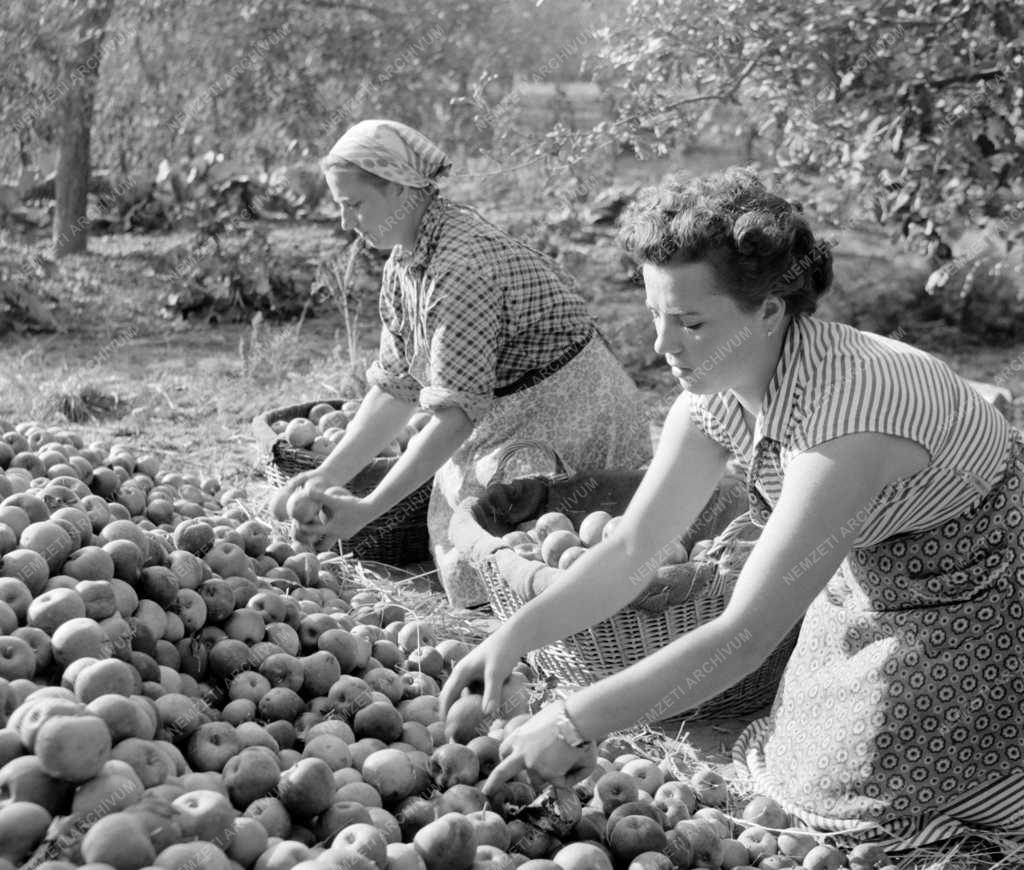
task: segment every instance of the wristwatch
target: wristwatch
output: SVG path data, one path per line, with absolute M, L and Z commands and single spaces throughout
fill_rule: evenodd
M 556 702 L 557 711 L 554 725 L 556 736 L 570 747 L 581 748 L 591 742 L 583 737 L 569 715 L 567 710 L 565 700 Z

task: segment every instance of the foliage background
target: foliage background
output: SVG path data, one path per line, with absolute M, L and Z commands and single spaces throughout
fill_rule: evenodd
M 180 0 L 13 0 L 0 9 L 0 52 L 17 60 L 0 70 L 0 170 L 10 182 L 0 192 L 19 197 L 50 173 L 61 138 L 61 99 L 82 71 L 72 66 L 86 9 L 113 2 L 101 47 L 88 62 L 98 67 L 91 146 L 92 167 L 103 170 L 115 221 L 92 220 L 92 231 L 196 228 L 208 238 L 238 236 L 254 229 L 242 215 L 253 197 L 229 199 L 227 185 L 259 185 L 259 197 L 281 189 L 290 196 L 289 217 L 325 215 L 316 160 L 348 125 L 365 117 L 392 116 L 421 128 L 454 154 L 453 191 L 555 255 L 570 258 L 611 242 L 606 229 L 638 180 L 649 183 L 676 166 L 691 171 L 731 162 L 753 162 L 803 204 L 821 230 L 845 239 L 874 232 L 894 256 L 917 256 L 920 275 L 832 301 L 829 312 L 859 325 L 890 331 L 897 320 L 930 323 L 937 335 L 1010 342 L 1024 336 L 1019 243 L 1024 224 L 1024 8 L 1010 0 L 805 0 L 725 0 L 712 4 L 691 0 L 506 0 L 247 0 L 230 4 Z M 293 317 L 305 312 L 311 274 L 289 279 L 271 295 L 266 275 L 222 262 L 220 245 L 182 256 L 194 266 L 177 313 L 199 310 Z M 0 313 L 37 322 L 24 303 L 40 286 L 31 264 L 0 285 Z M 39 245 L 28 233 L 14 241 Z

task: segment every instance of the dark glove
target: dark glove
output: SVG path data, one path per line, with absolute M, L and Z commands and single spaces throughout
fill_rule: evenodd
M 480 499 L 478 515 L 488 530 L 495 534 L 505 534 L 523 522 L 537 517 L 541 512 L 548 495 L 548 483 L 543 477 L 519 478 L 509 483 L 499 483 L 489 485 Z
M 584 517 L 591 512 L 603 510 L 615 516 L 622 515 L 643 478 L 643 470 L 600 470 L 592 472 L 581 472 L 567 478 L 558 478 L 549 483 L 544 512 L 555 511 L 566 514 L 577 527 Z

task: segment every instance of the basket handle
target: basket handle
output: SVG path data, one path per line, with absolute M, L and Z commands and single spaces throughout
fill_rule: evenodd
M 495 483 L 502 475 L 506 469 L 509 461 L 513 455 L 523 449 L 535 448 L 548 455 L 554 465 L 556 475 L 568 475 L 572 472 L 557 451 L 549 444 L 535 440 L 521 440 L 509 443 L 499 454 L 495 471 L 488 485 Z

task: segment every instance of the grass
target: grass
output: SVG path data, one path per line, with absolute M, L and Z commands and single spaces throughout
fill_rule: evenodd
M 378 336 L 374 305 L 350 308 L 343 265 L 329 265 L 323 278 L 343 305 L 333 312 L 288 323 L 209 324 L 167 321 L 157 315 L 159 296 L 174 285 L 168 265 L 189 242 L 188 232 L 155 236 L 112 236 L 93 239 L 90 254 L 57 263 L 52 280 L 61 292 L 56 317 L 62 331 L 53 334 L 5 336 L 0 349 L 0 421 L 36 420 L 54 428 L 74 427 L 86 441 L 124 444 L 137 453 L 157 455 L 163 468 L 218 478 L 253 516 L 269 519 L 269 491 L 250 426 L 253 417 L 271 408 L 362 391 L 362 372 L 372 357 Z M 645 393 L 651 408 L 664 408 L 675 387 L 650 347 L 650 326 L 638 290 L 622 280 L 617 254 L 601 241 L 574 246 L 571 261 L 578 280 L 605 331 Z M 417 573 L 349 562 L 340 564 L 352 582 L 373 590 L 437 626 L 438 634 L 475 643 L 495 629 L 494 619 L 467 611 L 452 612 L 426 569 Z M 634 746 L 652 757 L 673 756 L 685 770 L 727 761 L 726 747 L 744 720 L 717 723 L 688 723 L 678 732 L 646 727 L 628 734 Z M 1003 840 L 988 838 L 971 844 L 917 852 L 896 861 L 900 870 L 994 870 L 1024 865 L 1024 857 Z M 1007 348 L 945 347 L 941 353 L 962 375 L 978 380 L 1002 379 L 1015 396 L 1024 396 L 1024 344 Z M 912 281 L 921 264 L 901 264 L 874 241 L 852 240 L 851 253 L 836 260 L 840 281 L 853 288 L 894 280 Z M 270 229 L 271 243 L 329 262 L 337 243 L 328 226 L 279 224 Z M 556 686 L 538 683 L 536 697 L 542 699 L 562 691 Z M 501 200 L 518 219 L 529 212 L 512 201 Z M 488 187 L 510 197 L 515 191 L 496 179 Z M 1014 423 L 1022 424 L 1024 403 L 1014 403 Z M 493 217 L 495 208 L 483 203 L 482 210 Z M 983 858 L 989 849 L 1005 857 Z M 738 807 L 746 795 L 733 794 Z

